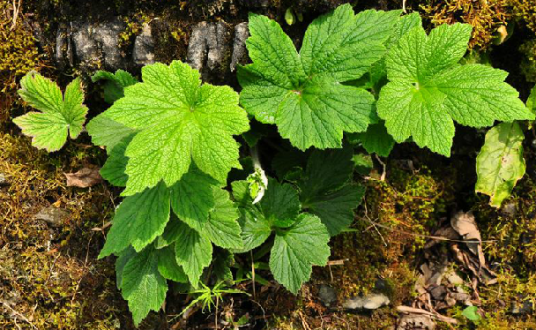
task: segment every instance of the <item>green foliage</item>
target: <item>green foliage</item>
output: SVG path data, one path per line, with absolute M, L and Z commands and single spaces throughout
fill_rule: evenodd
M 108 234 L 105 245 L 98 258 L 100 258 L 119 253 L 131 245 L 139 252 L 152 242 L 155 238 L 163 233 L 170 216 L 170 193 L 163 183 L 159 183 L 156 187 L 147 189 L 141 193 L 125 198 L 117 210 L 113 220 L 113 225 Z
M 35 72 L 31 72 L 22 78 L 19 93 L 23 100 L 33 107 L 42 112 L 30 112 L 13 120 L 22 130 L 23 134 L 28 135 L 32 137 L 32 145 L 41 149 L 45 149 L 50 152 L 60 150 L 65 143 L 68 135 L 73 139 L 77 138 L 81 131 L 86 118 L 87 108 L 83 103 L 84 99 L 84 94 L 80 79 L 77 78 L 68 85 L 63 96 L 61 91 L 57 84 Z
M 308 160 L 303 178 L 297 182 L 301 192 L 300 197 L 303 208 L 309 212 L 318 216 L 327 228 L 331 236 L 333 236 L 339 233 L 353 222 L 354 216 L 353 210 L 358 206 L 365 192 L 364 187 L 356 185 L 351 182 L 354 166 L 352 159 L 353 153 L 352 148 L 344 147 L 346 148 L 327 151 L 323 152 L 317 151 L 312 152 Z
M 208 84 L 201 85 L 199 73 L 182 62 L 174 61 L 168 66 L 159 63 L 145 66 L 142 70 L 143 82 L 125 88 L 125 96 L 116 101 L 107 111 L 97 117 L 110 119 L 137 131 L 135 136 L 126 149 L 125 154 L 129 159 L 125 172 L 128 176 L 126 188 L 123 192 L 124 196 L 134 195 L 149 187 L 153 187 L 163 180 L 168 187 L 178 182 L 190 167 L 192 160 L 200 170 L 220 181 L 224 181 L 231 167 L 240 168 L 238 160 L 238 143 L 231 137 L 249 130 L 248 120 L 245 111 L 238 106 L 238 95 L 227 86 L 215 86 Z
M 315 19 L 307 28 L 299 54 L 296 50 L 291 39 L 286 35 L 278 24 L 264 16 L 250 14 L 249 25 L 251 36 L 247 41 L 247 47 L 253 63 L 239 69 L 238 77 L 243 89 L 240 96 L 240 102 L 250 114 L 263 123 L 276 124 L 281 135 L 289 140 L 296 147 L 303 150 L 313 146 L 323 149 L 341 147 L 343 132 L 364 132 L 371 121 L 373 111 L 374 97 L 366 90 L 340 83 L 357 79 L 369 70 L 370 66 L 384 55 L 385 51 L 384 43 L 389 36 L 400 12 L 364 11 L 355 16 L 350 5 L 342 5 L 333 12 Z
M 384 120 L 388 131 L 398 143 L 403 142 L 411 137 L 420 147 L 426 147 L 445 156 L 449 156 L 454 134 L 454 120 L 463 125 L 475 127 L 491 126 L 496 119 L 509 122 L 515 120 L 534 119 L 534 114 L 530 112 L 518 98 L 518 92 L 505 82 L 506 72 L 482 65 L 476 64 L 459 65 L 458 63 L 466 51 L 469 38 L 471 34 L 471 26 L 457 23 L 452 25 L 442 25 L 432 30 L 428 36 L 422 27 L 414 28 L 401 37 L 397 45 L 389 50 L 387 57 L 387 71 L 389 82 L 381 90 L 378 102 L 378 116 Z
M 244 242 L 244 248 L 241 252 L 248 251 L 263 244 L 273 233 L 275 237 L 271 251 L 269 266 L 275 279 L 293 293 L 297 293 L 301 287 L 310 277 L 313 265 L 325 266 L 330 253 L 328 244 L 330 236 L 328 231 L 317 216 L 306 213 L 300 213 L 300 204 L 297 190 L 289 184 L 281 184 L 270 178 L 265 195 L 259 204 L 254 204 L 248 192 L 248 183 L 244 181 L 233 181 L 233 194 L 238 203 L 241 215 L 240 222 L 242 229 L 242 238 Z
M 462 315 L 468 319 L 474 322 L 480 321 L 481 317 L 478 313 L 478 307 L 476 306 L 468 306 L 463 310 Z
M 105 81 L 103 88 L 104 88 L 104 99 L 106 103 L 112 104 L 116 101 L 124 96 L 124 88 L 133 85 L 138 82 L 131 74 L 123 70 L 118 70 L 113 74 L 106 71 L 98 70 L 91 78 L 94 83 L 101 80 Z
M 522 143 L 524 139 L 524 135 L 520 125 L 516 122 L 510 123 L 502 123 L 490 129 L 486 135 L 485 143 L 480 152 L 477 158 L 476 165 L 476 169 L 478 177 L 475 190 L 490 196 L 490 205 L 494 207 L 500 207 L 504 199 L 509 197 L 518 180 L 524 176 L 526 169 Z
M 534 119 L 534 112 L 526 108 L 513 88 L 504 82 L 506 72 L 477 64 L 458 64 L 466 51 L 471 28 L 462 24 L 439 26 L 427 36 L 417 13 L 400 17 L 401 11 L 364 11 L 356 15 L 349 4 L 314 20 L 306 30 L 300 51 L 277 23 L 264 16 L 251 14 L 247 47 L 253 63 L 239 68 L 238 77 L 243 89 L 240 96 L 229 87 L 202 84 L 199 72 L 178 60 L 166 65 L 159 63 L 142 68 L 142 83 L 120 69 L 114 74 L 100 70 L 92 78 L 94 82 L 104 80 L 104 99 L 112 106 L 86 125 L 94 144 L 107 147 L 108 159 L 101 170 L 102 176 L 113 185 L 124 188 L 124 199 L 117 209 L 100 258 L 116 254 L 117 284 L 128 303 L 136 325 L 151 311 L 157 311 L 164 302 L 169 280 L 189 286 L 191 295 L 196 296 L 190 305 L 201 303 L 210 309 L 227 293 L 242 292 L 222 287 L 224 282 L 232 284 L 234 255 L 252 251 L 251 261 L 261 272 L 270 270 L 275 280 L 295 294 L 310 278 L 313 266 L 325 266 L 330 254 L 329 239 L 350 226 L 366 189 L 355 181 L 357 173 L 367 176 L 373 165 L 370 155 L 354 154 L 353 146 L 361 146 L 368 152 L 387 158 L 395 143 L 413 139 L 419 146 L 449 156 L 454 134 L 454 122 L 473 127 L 492 126 L 495 120 L 507 121 L 491 129 L 477 161 L 478 180 L 477 190 L 492 195 L 492 204 L 500 204 L 525 169 L 521 146 L 523 133 L 515 120 Z M 58 86 L 32 73 L 23 79 L 21 94 L 25 100 L 44 113 L 31 113 L 15 120 L 26 134 L 34 134 L 34 145 L 56 150 L 64 144 L 68 133 L 74 138 L 80 133 L 86 115 L 79 79 L 69 85 L 63 99 Z M 263 124 L 275 124 L 284 142 L 261 129 L 250 129 L 248 113 Z M 266 144 L 282 150 L 272 159 L 272 153 L 257 154 Z M 239 264 L 237 278 L 254 278 Z M 268 283 L 262 274 L 254 277 L 259 283 Z M 275 173 L 279 179 L 268 178 L 266 173 Z M 234 139 L 240 134 L 243 147 Z
M 159 258 L 158 254 L 158 250 L 148 247 L 139 253 L 130 255 L 131 257 L 124 265 L 121 271 L 121 280 L 120 285 L 123 296 L 129 303 L 129 308 L 133 316 L 134 322 L 137 326 L 151 310 L 155 311 L 159 310 L 165 299 L 168 288 L 165 278 L 160 273 L 158 269 Z
M 367 131 L 363 133 L 353 133 L 348 136 L 348 141 L 353 144 L 361 144 L 366 151 L 371 154 L 374 153 L 380 156 L 384 157 L 388 157 L 395 144 L 394 140 L 388 132 L 383 122 L 379 122 L 381 123 L 372 124 L 368 127 Z

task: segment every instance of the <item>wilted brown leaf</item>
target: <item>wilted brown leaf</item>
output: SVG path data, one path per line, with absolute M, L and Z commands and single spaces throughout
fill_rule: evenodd
M 67 179 L 67 186 L 77 187 L 84 188 L 90 187 L 102 182 L 102 178 L 99 172 L 99 168 L 95 168 L 85 167 L 75 173 L 64 173 Z

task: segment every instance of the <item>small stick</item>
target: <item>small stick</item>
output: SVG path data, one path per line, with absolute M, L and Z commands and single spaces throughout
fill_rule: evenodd
M 253 293 L 253 297 L 255 301 L 256 299 L 256 295 L 255 278 L 255 272 L 254 261 L 252 251 L 250 251 L 251 261 L 252 280 Z
M 8 303 L 3 300 L 1 300 L 3 306 L 7 309 L 14 315 L 17 317 L 21 318 L 21 319 L 29 324 L 32 328 L 37 329 L 37 327 L 27 318 L 22 314 L 17 311 L 10 306 L 9 305 Z
M 381 164 L 383 169 L 382 172 L 380 179 L 380 181 L 385 181 L 386 175 L 386 165 L 380 158 L 376 153 L 375 156 L 375 157 L 377 161 Z
M 427 315 L 436 318 L 441 321 L 452 324 L 457 324 L 457 320 L 456 319 L 445 316 L 442 315 L 436 312 L 436 313 L 431 312 L 421 309 L 411 307 L 407 306 L 397 306 L 396 309 L 400 312 L 410 314 L 418 314 Z

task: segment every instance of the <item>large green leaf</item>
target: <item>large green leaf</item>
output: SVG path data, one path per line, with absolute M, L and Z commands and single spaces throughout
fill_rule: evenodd
M 88 132 L 92 139 L 93 144 L 100 146 L 105 146 L 108 154 L 110 154 L 116 145 L 118 144 L 126 138 L 132 135 L 137 131 L 104 116 L 106 115 L 101 114 L 90 121 L 86 126 Z
M 381 58 L 385 51 L 384 43 L 391 33 L 400 12 L 364 11 L 355 16 L 350 5 L 342 5 L 333 12 L 315 19 L 306 31 L 300 53 L 297 52 L 290 38 L 286 35 L 278 24 L 264 16 L 252 14 L 249 20 L 250 37 L 246 42 L 249 53 L 253 63 L 239 68 L 238 77 L 243 89 L 240 96 L 240 101 L 247 111 L 263 123 L 276 124 L 281 135 L 302 151 L 313 146 L 323 149 L 340 147 L 344 132 L 364 132 L 370 122 L 373 111 L 374 97 L 363 89 L 341 84 L 341 82 L 357 79 L 369 70 L 370 65 Z
M 351 224 L 354 218 L 353 210 L 359 205 L 364 193 L 364 188 L 350 182 L 354 167 L 352 159 L 353 151 L 351 147 L 344 147 L 346 148 L 326 151 L 314 151 L 309 158 L 304 178 L 298 184 L 301 190 L 300 197 L 303 209 L 318 216 L 327 228 L 331 236 L 336 235 Z
M 516 122 L 511 123 L 502 123 L 490 129 L 486 135 L 485 142 L 477 158 L 476 166 L 478 179 L 476 185 L 476 191 L 491 196 L 490 205 L 496 207 L 500 207 L 504 199 L 509 197 L 517 181 L 523 177 L 525 173 L 525 161 L 523 157 L 523 148 L 522 143 L 524 139 L 524 135 L 520 125 Z
M 452 25 L 442 25 L 432 30 L 428 37 L 422 27 L 415 28 L 401 37 L 397 45 L 389 50 L 387 57 L 387 69 L 390 82 L 382 88 L 377 106 L 379 116 L 384 119 L 388 132 L 398 142 L 403 142 L 411 136 L 419 147 L 427 147 L 431 150 L 449 157 L 454 133 L 454 120 L 463 125 L 475 127 L 492 126 L 495 120 L 509 121 L 525 119 L 535 119 L 533 115 L 518 98 L 518 92 L 505 82 L 506 72 L 483 65 L 475 64 L 459 65 L 458 63 L 465 53 L 472 29 L 470 25 L 457 23 Z
M 118 254 L 130 245 L 131 245 L 139 252 L 157 237 L 162 234 L 170 217 L 170 195 L 169 190 L 162 182 L 155 187 L 147 189 L 141 193 L 125 198 L 116 211 L 106 242 L 99 255 L 99 259 L 105 257 L 111 254 Z
M 249 125 L 246 112 L 238 106 L 238 96 L 229 86 L 215 86 L 208 84 L 201 84 L 199 73 L 180 61 L 174 61 L 168 66 L 159 63 L 145 66 L 142 70 L 143 82 L 125 88 L 125 96 L 117 101 L 101 115 L 138 131 L 128 147 L 125 154 L 129 159 L 126 170 L 128 176 L 127 187 L 123 192 L 124 196 L 132 195 L 156 184 L 162 180 L 169 187 L 181 179 L 190 167 L 192 160 L 199 169 L 220 181 L 224 181 L 232 167 L 239 168 L 238 155 L 238 144 L 232 136 L 248 131 Z
M 175 241 L 175 253 L 177 263 L 181 266 L 188 277 L 191 284 L 195 287 L 197 287 L 204 268 L 211 264 L 213 248 L 211 242 L 206 236 L 202 235 L 184 223 L 180 223 L 180 228 L 177 232 L 177 238 Z
M 144 319 L 151 310 L 158 311 L 164 302 L 168 288 L 166 280 L 158 271 L 158 255 L 159 251 L 155 250 L 151 247 L 148 247 L 134 256 L 126 263 L 123 269 L 121 287 L 123 297 L 128 301 L 129 309 L 131 312 L 136 326 Z
M 294 226 L 287 230 L 281 230 L 277 231 L 269 262 L 271 270 L 275 279 L 293 293 L 297 293 L 303 283 L 309 279 L 311 274 L 313 265 L 323 266 L 327 263 L 330 253 L 330 249 L 328 245 L 329 239 L 329 234 L 326 228 L 316 216 L 307 214 L 303 214 L 298 217 Z
M 74 140 L 82 131 L 88 108 L 83 104 L 84 98 L 84 94 L 80 78 L 77 78 L 68 85 L 63 96 L 58 86 L 50 80 L 33 71 L 21 79 L 21 88 L 18 92 L 24 101 L 34 108 L 42 112 L 31 112 L 13 119 L 13 122 L 21 128 L 24 135 L 32 136 L 32 145 L 41 149 L 45 149 L 50 152 L 59 150 L 65 144 L 68 135 Z

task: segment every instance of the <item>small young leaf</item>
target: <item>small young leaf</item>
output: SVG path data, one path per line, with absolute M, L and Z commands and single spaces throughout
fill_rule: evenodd
M 151 310 L 158 311 L 165 300 L 168 287 L 166 280 L 158 271 L 158 251 L 151 247 L 149 247 L 138 253 L 127 262 L 122 271 L 122 280 L 121 287 L 123 297 L 128 301 L 129 309 L 133 316 L 134 322 L 136 326 L 146 317 Z
M 246 112 L 238 106 L 238 95 L 229 86 L 215 86 L 208 84 L 201 84 L 199 72 L 179 61 L 174 61 L 168 66 L 158 63 L 145 66 L 142 70 L 143 82 L 125 88 L 125 96 L 117 101 L 101 115 L 139 131 L 128 146 L 125 154 L 129 159 L 126 171 L 128 178 L 127 186 L 122 195 L 127 196 L 143 191 L 146 187 L 152 187 L 162 180 L 169 188 L 189 170 L 192 160 L 201 171 L 223 182 L 231 168 L 239 168 L 238 155 L 238 144 L 232 137 L 248 130 L 249 126 Z
M 41 149 L 45 149 L 50 152 L 59 150 L 65 144 L 68 135 L 74 140 L 82 131 L 88 109 L 83 103 L 84 99 L 84 94 L 79 77 L 72 81 L 67 87 L 63 97 L 60 89 L 55 83 L 33 71 L 22 78 L 20 83 L 22 88 L 17 92 L 30 106 L 42 112 L 31 112 L 13 119 L 13 122 L 21 128 L 24 135 L 32 136 L 32 145 Z
M 389 134 L 386 129 L 383 120 L 379 123 L 370 125 L 365 133 L 353 133 L 348 136 L 348 139 L 351 144 L 356 144 L 360 143 L 367 152 L 371 154 L 375 153 L 379 156 L 384 157 L 388 157 L 390 153 L 394 146 L 395 142 L 393 138 Z
M 243 89 L 240 96 L 241 104 L 262 123 L 276 124 L 281 135 L 302 151 L 313 146 L 323 149 L 340 147 L 344 131 L 349 132 L 361 132 L 366 130 L 373 110 L 374 96 L 362 89 L 341 84 L 343 82 L 357 79 L 367 72 L 371 64 L 380 59 L 386 50 L 383 44 L 389 36 L 400 12 L 364 11 L 355 16 L 350 5 L 342 5 L 333 12 L 315 19 L 307 28 L 299 55 L 290 39 L 276 22 L 259 15 L 250 14 L 249 25 L 251 36 L 246 42 L 249 54 L 254 63 L 239 68 L 238 77 Z
M 139 252 L 157 237 L 162 234 L 170 217 L 170 195 L 169 190 L 162 182 L 155 187 L 148 189 L 141 193 L 125 198 L 116 211 L 106 242 L 99 255 L 100 258 L 119 253 L 131 245 Z
M 525 161 L 523 157 L 523 150 L 522 143 L 524 139 L 524 135 L 520 125 L 516 122 L 510 123 L 502 123 L 490 129 L 486 134 L 485 143 L 477 157 L 476 166 L 478 179 L 476 185 L 476 191 L 491 196 L 490 205 L 494 207 L 500 207 L 504 199 L 509 197 L 518 180 L 524 176 L 525 172 Z
M 181 266 L 187 275 L 192 286 L 197 287 L 204 268 L 211 264 L 213 248 L 210 240 L 185 224 L 186 223 L 180 223 L 180 228 L 177 232 L 178 236 L 175 242 L 175 252 L 177 263 Z
M 480 320 L 481 318 L 480 314 L 478 314 L 478 307 L 476 306 L 468 306 L 463 310 L 462 315 L 464 316 L 471 321 L 476 322 Z
M 188 278 L 184 271 L 182 267 L 177 263 L 174 248 L 174 246 L 169 246 L 162 249 L 157 250 L 158 258 L 158 270 L 163 277 L 170 280 L 181 283 L 188 283 Z
M 213 261 L 212 271 L 212 275 L 216 283 L 222 281 L 233 282 L 233 275 L 230 268 L 234 262 L 234 255 L 227 250 L 219 251 L 219 252 Z
M 114 74 L 106 71 L 100 70 L 95 73 L 91 78 L 94 83 L 100 80 L 106 80 L 104 87 L 104 99 L 106 103 L 113 104 L 117 100 L 124 96 L 124 88 L 134 84 L 138 82 L 131 74 L 123 70 L 118 69 Z
M 387 56 L 387 69 L 390 82 L 382 88 L 377 106 L 379 117 L 385 120 L 385 124 L 390 135 L 398 142 L 403 142 L 411 136 L 419 147 L 427 147 L 431 150 L 449 157 L 454 133 L 454 120 L 463 125 L 474 127 L 492 126 L 495 120 L 509 121 L 527 119 L 535 119 L 533 115 L 518 98 L 518 92 L 504 81 L 507 73 L 501 70 L 478 64 L 461 65 L 457 64 L 465 53 L 472 29 L 470 25 L 457 23 L 452 25 L 442 25 L 432 30 L 428 37 L 422 27 L 415 28 L 400 38 L 398 44 L 390 50 Z
M 314 151 L 311 155 L 308 162 L 305 176 L 298 184 L 301 190 L 300 199 L 305 210 L 318 216 L 327 228 L 331 236 L 336 235 L 351 224 L 354 218 L 353 210 L 358 206 L 364 194 L 364 188 L 355 184 L 351 184 L 350 179 L 354 168 L 354 164 L 352 160 L 353 152 L 352 148 L 346 146 L 344 149 L 340 149 L 325 151 Z
M 313 265 L 324 266 L 327 262 L 330 252 L 328 244 L 330 236 L 326 228 L 316 216 L 307 214 L 303 214 L 298 217 L 296 222 L 293 227 L 288 230 L 281 230 L 277 232 L 274 244 L 271 251 L 270 262 L 270 268 L 276 280 L 283 285 L 290 291 L 296 294 L 301 287 L 310 277 Z
M 252 205 L 252 200 L 248 192 L 248 181 L 236 181 L 232 183 L 233 197 L 239 206 L 240 218 L 239 220 L 242 231 L 241 235 L 244 246 L 239 252 L 244 252 L 249 251 L 259 246 L 266 241 L 272 232 L 271 224 L 265 217 L 260 208 L 259 204 Z M 269 185 L 269 189 L 273 189 L 271 185 Z

